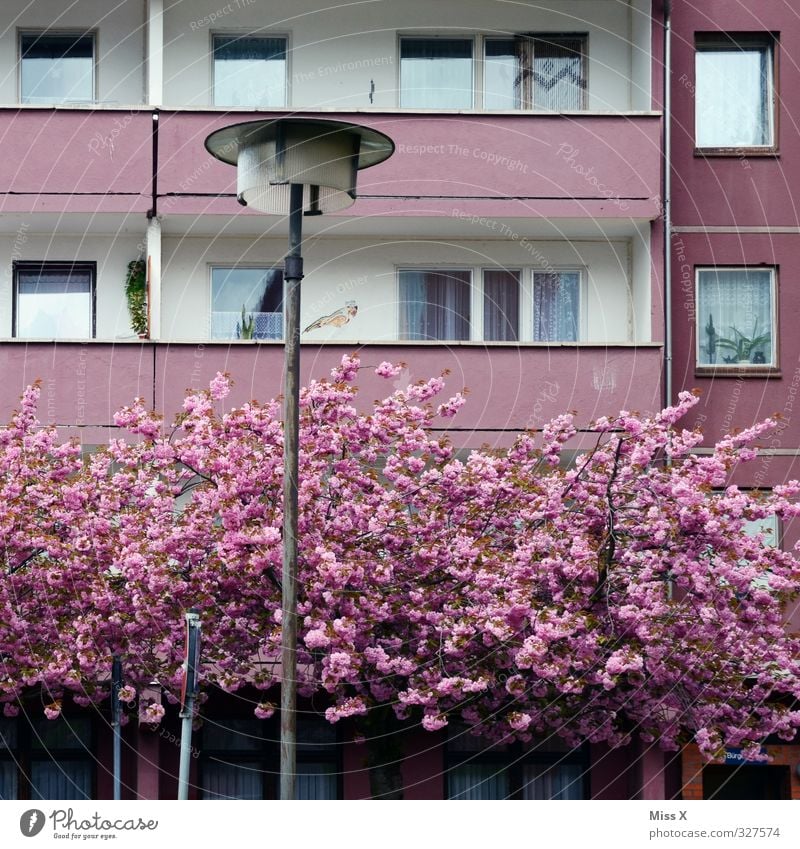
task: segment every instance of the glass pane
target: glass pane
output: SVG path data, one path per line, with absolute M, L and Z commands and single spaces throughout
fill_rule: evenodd
M 696 82 L 695 99 L 696 145 L 700 147 L 721 147 L 764 146 L 773 144 L 771 100 L 772 94 L 771 50 L 766 46 L 733 46 L 720 49 L 698 49 L 696 53 Z
M 334 765 L 327 763 L 298 762 L 297 767 L 297 798 L 303 800 L 313 800 L 334 799 L 338 798 L 337 787 L 337 773 Z
M 775 339 L 772 330 L 773 299 L 771 271 L 750 269 L 722 270 L 700 270 L 698 277 L 698 363 L 703 364 L 740 364 L 769 365 L 774 364 Z
M 255 762 L 239 765 L 212 760 L 203 764 L 202 773 L 202 799 L 263 799 L 264 772 L 261 764 Z
M 227 36 L 214 38 L 214 105 L 230 106 L 277 107 L 285 106 L 286 96 L 286 39 L 280 38 L 242 37 Z
M 563 800 L 567 799 L 578 800 L 583 798 L 583 768 L 579 765 L 525 765 L 523 769 L 523 798 L 530 800 Z
M 470 322 L 471 276 L 469 271 L 458 271 L 409 270 L 400 272 L 400 337 L 404 339 L 425 340 L 468 340 L 470 336 Z
M 521 107 L 520 74 L 520 64 L 517 53 L 517 43 L 512 39 L 493 39 L 485 41 L 484 71 L 484 92 L 483 105 L 485 109 L 517 109 Z
M 507 774 L 502 766 L 487 764 L 467 764 L 450 769 L 448 773 L 448 798 L 453 799 L 476 800 L 489 800 L 506 799 L 509 795 L 509 783 Z
M 564 110 L 578 110 L 584 108 L 584 94 L 586 86 L 583 57 L 583 39 L 579 38 L 556 39 L 536 38 L 533 43 L 533 104 L 536 109 L 559 111 Z
M 543 272 L 534 274 L 534 341 L 559 342 L 574 342 L 579 340 L 580 316 L 580 272 Z
M 212 296 L 211 339 L 281 339 L 283 334 L 283 276 L 281 268 L 212 268 Z
M 299 751 L 316 749 L 334 756 L 338 744 L 336 727 L 323 719 L 297 719 L 297 745 Z
M 2 760 L 0 763 L 0 800 L 12 800 L 16 799 L 18 794 L 17 775 L 17 768 L 15 762 L 8 760 Z
M 207 719 L 203 725 L 202 734 L 202 742 L 204 750 L 230 750 L 247 751 L 260 750 L 263 744 L 264 725 L 262 721 L 245 719 L 218 721 Z
M 400 107 L 442 109 L 471 108 L 473 103 L 472 41 L 468 39 L 403 39 L 401 43 Z
M 0 750 L 7 749 L 12 749 L 16 747 L 17 743 L 17 719 L 1 717 L 0 720 Z
M 72 338 L 83 339 L 92 337 L 92 273 L 89 269 L 69 268 L 40 269 L 19 269 L 17 273 L 17 305 L 16 330 L 17 336 L 27 338 Z
M 520 272 L 487 268 L 483 273 L 484 289 L 484 339 L 488 341 L 518 341 L 519 311 Z
M 31 769 L 31 798 L 36 799 L 63 799 L 67 800 L 78 799 L 92 799 L 92 764 L 88 762 L 60 760 L 56 761 L 37 761 L 32 762 Z
M 21 97 L 23 103 L 52 103 L 82 101 L 94 102 L 93 77 L 94 53 L 94 40 L 92 36 L 23 34 L 21 38 Z
M 31 744 L 32 750 L 46 750 L 50 752 L 59 749 L 88 749 L 91 745 L 91 720 L 86 717 L 62 717 L 55 720 L 37 719 L 32 722 Z

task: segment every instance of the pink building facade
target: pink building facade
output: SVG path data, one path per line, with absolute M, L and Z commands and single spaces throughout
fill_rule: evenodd
M 358 349 L 364 361 L 403 360 L 411 380 L 450 369 L 450 386 L 470 388 L 470 399 L 450 435 L 459 448 L 507 445 L 516 433 L 574 409 L 581 427 L 623 408 L 652 412 L 685 387 L 705 390 L 696 416 L 710 437 L 779 410 L 786 421 L 766 461 L 741 482 L 761 488 L 793 475 L 800 430 L 791 413 L 800 378 L 800 349 L 792 343 L 792 260 L 799 229 L 793 202 L 795 68 L 787 60 L 800 31 L 779 0 L 765 0 L 756 15 L 715 0 L 698 9 L 680 0 L 668 11 L 662 0 L 554 0 L 533 6 L 492 2 L 378 3 L 365 10 L 308 0 L 262 4 L 140 0 L 109 10 L 95 0 L 77 0 L 66 23 L 55 0 L 42 0 L 27 12 L 2 12 L 0 232 L 4 270 L 0 296 L 0 409 L 6 417 L 26 384 L 42 379 L 42 417 L 90 447 L 114 436 L 113 412 L 138 395 L 169 416 L 178 410 L 185 388 L 200 388 L 219 370 L 234 376 L 234 402 L 280 393 L 283 356 L 279 289 L 288 223 L 245 210 L 236 203 L 234 170 L 210 158 L 202 143 L 208 134 L 230 123 L 288 115 L 319 116 L 372 126 L 395 140 L 395 156 L 360 175 L 358 202 L 346 212 L 307 220 L 301 327 L 355 305 L 350 321 L 304 334 L 301 365 L 307 378 L 324 374 L 345 354 Z M 403 768 L 406 798 L 669 798 L 714 791 L 713 781 L 681 769 L 681 757 L 648 747 L 565 749 L 551 742 L 531 751 L 480 751 L 422 731 L 408 737 Z M 195 797 L 271 797 L 275 794 L 276 726 L 253 720 L 252 704 L 215 694 L 208 703 L 210 721 L 194 742 L 193 781 Z M 83 713 L 70 739 L 53 737 L 47 749 L 76 767 L 65 784 L 49 768 L 28 722 L 7 723 L 2 795 L 110 796 L 110 734 L 106 717 Z M 365 755 L 346 729 L 324 728 L 310 705 L 301 733 L 301 792 L 312 798 L 363 798 L 370 795 Z M 169 711 L 163 728 L 125 727 L 124 781 L 129 798 L 175 798 L 178 720 Z M 734 69 L 752 98 L 744 137 L 725 136 L 725 124 L 741 117 L 725 105 L 718 65 L 741 54 L 752 61 Z M 146 265 L 148 326 L 134 328 L 124 299 L 127 266 L 137 259 Z M 724 106 L 704 123 L 699 144 L 694 114 L 698 95 L 713 99 L 716 85 Z M 727 340 L 736 324 L 760 342 L 730 364 Z M 671 23 L 671 98 L 665 98 L 665 24 Z M 770 785 L 778 796 L 795 792 L 796 780 L 781 772 Z

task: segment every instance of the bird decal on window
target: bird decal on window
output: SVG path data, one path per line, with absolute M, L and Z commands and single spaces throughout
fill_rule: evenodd
M 345 306 L 328 315 L 320 317 L 305 328 L 304 333 L 324 327 L 334 327 L 339 328 L 344 326 L 350 322 L 356 315 L 358 311 L 358 307 L 355 301 L 348 301 Z

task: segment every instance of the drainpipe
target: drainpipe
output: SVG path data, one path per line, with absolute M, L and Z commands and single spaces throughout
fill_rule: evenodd
M 664 87 L 663 104 L 663 212 L 664 269 L 664 306 L 665 312 L 664 331 L 665 335 L 664 348 L 664 382 L 665 406 L 669 406 L 673 400 L 673 357 L 671 271 L 672 267 L 671 250 L 672 223 L 671 214 L 671 0 L 664 0 L 664 66 L 663 83 Z

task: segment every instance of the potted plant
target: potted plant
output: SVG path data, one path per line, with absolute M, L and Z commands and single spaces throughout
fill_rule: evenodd
M 755 364 L 766 363 L 764 348 L 771 342 L 771 333 L 767 331 L 762 333 L 758 333 L 758 324 L 757 319 L 754 323 L 752 333 L 748 336 L 734 326 L 731 327 L 732 337 L 716 337 L 716 346 L 724 351 L 731 352 L 728 356 L 723 355 L 724 362 L 729 364 L 740 363 L 751 363 Z
M 125 291 L 132 329 L 142 338 L 146 338 L 149 330 L 148 323 L 147 296 L 146 271 L 146 264 L 144 260 L 139 259 L 129 262 Z
M 242 339 L 255 339 L 255 322 L 253 314 L 251 312 L 247 317 L 245 305 L 243 304 L 241 314 L 241 322 L 237 324 L 237 338 Z

